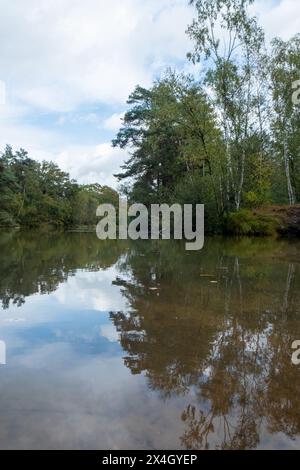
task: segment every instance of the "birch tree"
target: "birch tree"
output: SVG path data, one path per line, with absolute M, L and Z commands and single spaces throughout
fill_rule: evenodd
M 293 205 L 300 200 L 300 103 L 293 99 L 295 92 L 294 84 L 297 84 L 300 78 L 300 33 L 293 38 L 286 42 L 281 39 L 275 39 L 272 44 L 271 70 L 273 101 L 273 115 L 272 126 L 274 137 L 274 145 L 275 153 L 283 164 L 286 178 L 287 189 L 289 204 Z
M 197 17 L 188 28 L 188 34 L 194 40 L 195 46 L 193 52 L 189 54 L 189 58 L 195 63 L 204 59 L 207 65 L 205 82 L 210 91 L 212 100 L 216 109 L 225 145 L 227 168 L 223 183 L 226 188 L 226 204 L 229 209 L 233 206 L 236 210 L 240 209 L 245 181 L 245 171 L 246 161 L 249 151 L 249 140 L 256 131 L 256 126 L 259 121 L 257 117 L 257 103 L 260 103 L 260 99 L 257 95 L 257 65 L 264 48 L 264 35 L 262 30 L 258 25 L 255 17 L 251 17 L 248 12 L 248 7 L 254 2 L 251 0 L 190 0 L 190 3 L 196 7 Z

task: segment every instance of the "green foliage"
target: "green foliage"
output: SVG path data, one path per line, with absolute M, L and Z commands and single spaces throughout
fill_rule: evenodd
M 264 119 L 267 112 L 267 108 L 264 96 L 265 92 L 264 61 L 263 49 L 264 43 L 264 33 L 257 23 L 256 18 L 250 16 L 247 8 L 252 0 L 196 0 L 190 2 L 196 6 L 197 17 L 188 28 L 188 34 L 194 41 L 194 50 L 189 56 L 193 62 L 207 61 L 207 71 L 205 77 L 205 82 L 210 88 L 212 101 L 217 115 L 225 146 L 226 165 L 221 183 L 222 188 L 223 204 L 226 210 L 239 209 L 243 199 L 244 188 L 249 174 L 246 170 L 247 160 L 252 157 L 253 152 L 261 154 L 261 158 L 266 158 L 263 149 L 263 140 L 265 136 Z M 255 141 L 256 147 L 252 148 Z
M 125 186 L 125 194 L 133 201 L 148 204 L 156 202 L 203 203 L 206 207 L 206 230 L 218 231 L 225 217 L 233 233 L 254 234 L 273 233 L 273 224 L 262 216 L 253 216 L 249 210 L 268 204 L 294 204 L 300 198 L 300 107 L 292 103 L 293 82 L 300 79 L 300 35 L 285 42 L 279 39 L 273 40 L 271 58 L 266 52 L 264 32 L 248 8 L 254 0 L 189 0 L 196 10 L 196 17 L 186 32 L 194 42 L 194 50 L 187 56 L 193 63 L 201 62 L 201 80 L 197 82 L 189 77 L 179 76 L 169 72 L 149 89 L 138 86 L 129 98 L 128 103 L 130 107 L 124 118 L 124 123 L 113 144 L 130 151 L 131 156 L 117 176 L 121 182 L 129 178 L 130 183 Z
M 98 184 L 93 184 L 91 185 L 84 185 L 80 187 L 73 199 L 73 214 L 72 223 L 75 225 L 85 225 L 89 226 L 93 225 L 97 222 L 96 217 L 96 209 L 101 204 L 112 204 L 118 209 L 119 199 L 118 193 L 111 188 L 106 186 L 102 186 Z
M 196 17 L 186 31 L 195 44 L 188 57 L 193 63 L 201 62 L 201 76 L 197 81 L 189 76 L 177 75 L 169 70 L 148 89 L 138 85 L 128 98 L 128 108 L 122 126 L 113 142 L 114 146 L 127 150 L 130 156 L 116 176 L 122 185 L 122 191 L 131 202 L 143 203 L 148 206 L 153 203 L 205 204 L 206 231 L 219 232 L 224 222 L 229 233 L 261 235 L 274 232 L 273 221 L 260 215 L 254 215 L 251 210 L 267 204 L 296 204 L 300 199 L 300 106 L 292 102 L 293 86 L 300 78 L 300 34 L 287 41 L 274 39 L 269 56 L 266 51 L 263 31 L 249 9 L 254 0 L 189 0 L 195 8 Z M 13 226 L 19 224 L 30 226 L 49 224 L 61 226 L 96 224 L 96 207 L 101 203 L 111 203 L 118 207 L 119 195 L 110 188 L 98 184 L 80 186 L 52 162 L 34 162 L 23 149 L 14 153 L 9 145 L 0 157 L 0 225 Z
M 281 173 L 285 172 L 286 180 L 286 194 L 291 205 L 300 200 L 300 105 L 295 104 L 292 99 L 293 87 L 293 83 L 300 79 L 300 33 L 288 41 L 284 41 L 278 38 L 273 41 L 272 46 L 272 53 L 270 67 L 274 112 L 271 123 L 273 138 L 273 147 L 276 158 L 281 165 Z
M 21 150 L 14 153 L 11 147 L 7 146 L 0 158 L 0 226 L 14 226 L 19 225 L 32 227 L 41 225 L 66 226 L 71 226 L 79 224 L 92 225 L 97 224 L 96 209 L 99 204 L 104 203 L 118 204 L 118 193 L 107 186 L 93 185 L 79 185 L 74 181 L 53 162 L 37 162 L 28 157 L 27 151 Z
M 175 188 L 174 195 L 174 200 L 181 204 L 199 204 L 201 201 L 205 206 L 205 231 L 211 233 L 220 232 L 222 228 L 221 225 L 217 206 L 214 198 L 214 194 L 210 179 L 210 176 L 203 176 L 198 173 L 191 175 L 186 175 Z
M 243 205 L 248 208 L 254 208 L 271 203 L 272 199 L 272 180 L 275 170 L 274 164 L 271 162 L 270 158 L 264 158 L 264 155 L 252 153 L 248 157 L 245 168 L 247 177 L 244 187 L 243 198 Z
M 226 232 L 233 235 L 244 236 L 265 236 L 272 235 L 276 232 L 277 222 L 273 217 L 257 214 L 243 208 L 242 210 L 228 214 L 225 219 L 225 228 Z
M 188 202 L 192 200 L 198 203 L 202 202 L 201 196 L 205 194 L 205 202 L 212 206 L 218 215 L 221 210 L 221 196 L 215 182 L 221 177 L 223 160 L 221 134 L 216 125 L 215 117 L 207 96 L 201 86 L 189 77 L 177 76 L 169 71 L 163 79 L 155 83 L 149 91 L 138 86 L 129 98 L 128 103 L 132 106 L 125 116 L 123 125 L 112 145 L 131 150 L 131 157 L 122 168 L 123 172 L 115 176 L 121 181 L 131 177 L 132 184 L 130 189 L 126 188 L 126 193 L 132 201 L 147 204 L 165 202 Z

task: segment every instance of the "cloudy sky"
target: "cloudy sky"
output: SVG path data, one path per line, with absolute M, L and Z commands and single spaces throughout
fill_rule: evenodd
M 23 147 L 30 152 L 30 156 L 39 160 L 50 159 L 56 162 L 73 177 L 84 183 L 95 182 L 117 186 L 112 174 L 118 170 L 126 155 L 118 149 L 112 149 L 110 143 L 120 125 L 120 120 L 126 108 L 126 99 L 136 84 L 147 86 L 169 65 L 179 70 L 191 71 L 191 66 L 185 59 L 186 53 L 193 48 L 185 33 L 186 28 L 193 18 L 194 9 L 187 4 L 189 0 L 62 0 L 0 0 L 0 144 L 1 150 L 8 142 L 15 148 Z M 299 0 L 258 0 L 253 8 L 267 32 L 267 37 L 280 36 L 286 39 L 300 31 L 300 15 Z

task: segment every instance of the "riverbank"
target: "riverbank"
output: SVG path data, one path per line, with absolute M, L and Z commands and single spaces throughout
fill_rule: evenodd
M 224 219 L 223 229 L 220 234 L 235 236 L 254 236 L 256 237 L 275 236 L 286 238 L 300 237 L 300 204 L 293 206 L 271 205 L 253 209 L 242 209 L 237 212 L 230 212 Z M 56 230 L 72 232 L 94 232 L 97 225 L 87 225 L 65 226 L 44 223 L 38 226 L 19 225 L 11 226 L 0 225 L 0 229 L 6 230 L 11 229 L 18 230 L 26 228 L 48 231 Z M 210 232 L 209 235 L 215 235 Z
M 224 231 L 228 234 L 238 236 L 273 236 L 288 237 L 288 238 L 300 236 L 300 205 L 288 206 L 270 205 L 251 210 L 247 209 L 242 209 L 237 212 L 231 213 L 225 218 Z
M 290 206 L 285 206 L 275 205 L 273 206 L 269 206 L 263 207 L 257 210 L 257 214 L 266 216 L 274 219 L 277 223 L 277 231 L 281 236 L 292 237 L 300 237 L 300 205 Z

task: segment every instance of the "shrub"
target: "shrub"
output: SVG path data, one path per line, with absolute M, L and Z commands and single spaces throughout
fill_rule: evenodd
M 243 209 L 237 212 L 233 212 L 228 214 L 225 220 L 225 232 L 235 235 L 260 236 L 264 236 L 273 235 L 276 231 L 277 221 L 273 218 L 269 216 L 254 213 L 245 209 Z

